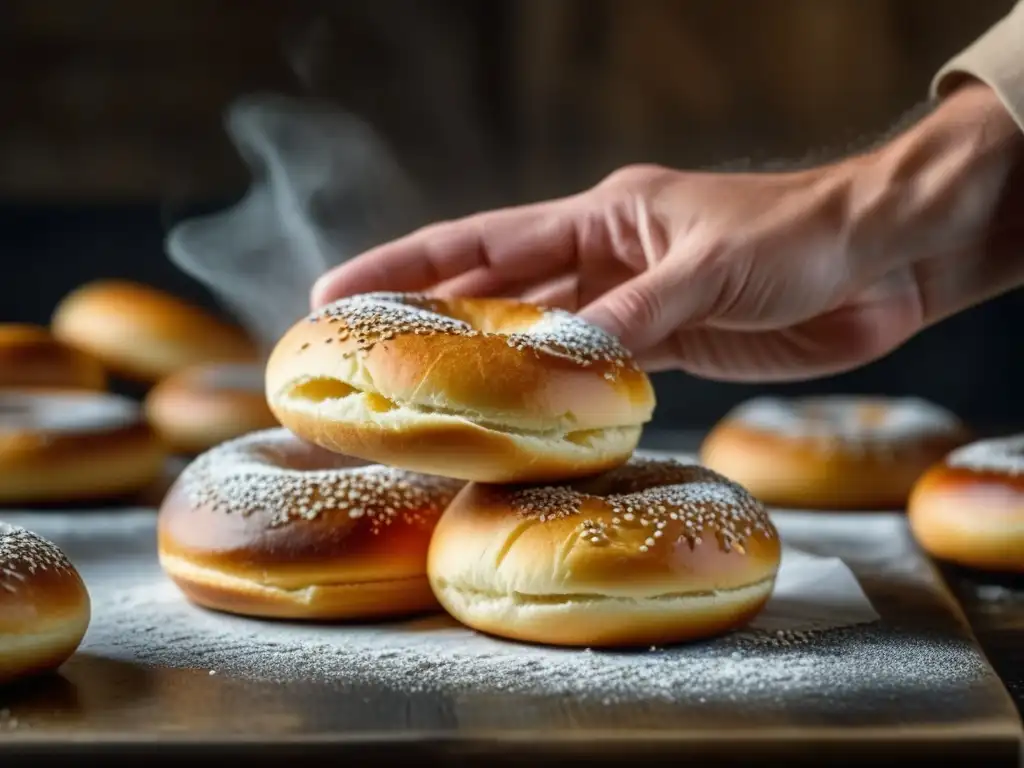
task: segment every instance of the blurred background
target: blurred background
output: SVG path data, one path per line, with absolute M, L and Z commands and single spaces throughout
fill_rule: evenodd
M 0 286 L 0 320 L 47 323 L 54 304 L 74 286 L 96 277 L 131 277 L 214 307 L 215 297 L 168 260 L 163 241 L 170 226 L 193 214 L 237 202 L 250 184 L 249 170 L 224 130 L 224 110 L 239 97 L 267 91 L 338 106 L 369 123 L 428 201 L 418 216 L 429 219 L 576 191 L 594 183 L 623 163 L 646 161 L 691 168 L 751 166 L 845 151 L 871 141 L 924 101 L 931 76 L 940 65 L 1008 11 L 1013 0 L 453 0 L 223 0 L 5 0 L 0 5 L 0 94 L 0 247 L 4 268 Z M 1013 336 L 1024 320 L 1024 299 L 1018 291 L 933 328 L 883 361 L 855 373 L 799 385 L 764 387 L 718 384 L 680 375 L 659 375 L 657 427 L 705 428 L 741 399 L 766 391 L 793 393 L 824 391 L 921 395 L 946 405 L 985 429 L 1024 427 L 1024 359 Z

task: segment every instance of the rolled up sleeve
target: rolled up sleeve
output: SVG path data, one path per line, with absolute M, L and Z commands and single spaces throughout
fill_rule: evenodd
M 985 83 L 996 92 L 1020 127 L 1024 130 L 1024 0 L 1020 0 L 1007 15 L 971 45 L 944 65 L 936 75 L 931 84 L 932 97 L 943 97 L 952 91 L 967 78 L 974 78 Z

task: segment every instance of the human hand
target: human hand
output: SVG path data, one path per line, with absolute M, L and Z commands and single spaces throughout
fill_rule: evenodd
M 1021 133 L 989 88 L 974 85 L 963 88 L 920 124 L 878 150 L 830 165 L 791 173 L 735 175 L 679 172 L 652 166 L 625 168 L 586 192 L 555 201 L 496 211 L 429 227 L 368 252 L 324 275 L 312 291 L 315 307 L 345 295 L 378 290 L 421 291 L 450 296 L 512 296 L 572 310 L 619 336 L 649 371 L 673 368 L 720 380 L 787 380 L 827 375 L 857 367 L 887 354 L 927 325 L 1008 288 L 1024 277 L 1024 258 L 1005 259 L 1006 247 L 1022 231 L 1006 232 L 997 211 L 1021 143 Z

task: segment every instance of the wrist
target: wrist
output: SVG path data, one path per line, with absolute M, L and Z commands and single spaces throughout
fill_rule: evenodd
M 978 82 L 963 87 L 946 99 L 933 113 L 906 132 L 870 154 L 853 159 L 850 192 L 851 243 L 869 262 L 880 258 L 879 268 L 888 269 L 939 253 L 966 249 L 974 257 L 983 258 L 985 249 L 982 245 L 1000 225 L 998 210 L 1015 165 L 1024 154 L 1024 135 L 994 92 Z

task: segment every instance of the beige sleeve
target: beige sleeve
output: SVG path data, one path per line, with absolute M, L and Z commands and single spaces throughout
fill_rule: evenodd
M 969 47 L 944 65 L 932 81 L 931 92 L 933 96 L 941 97 L 946 95 L 962 82 L 965 76 L 971 76 L 986 83 L 996 92 L 1018 124 L 1024 130 L 1024 0 L 1020 0 L 1006 16 Z

